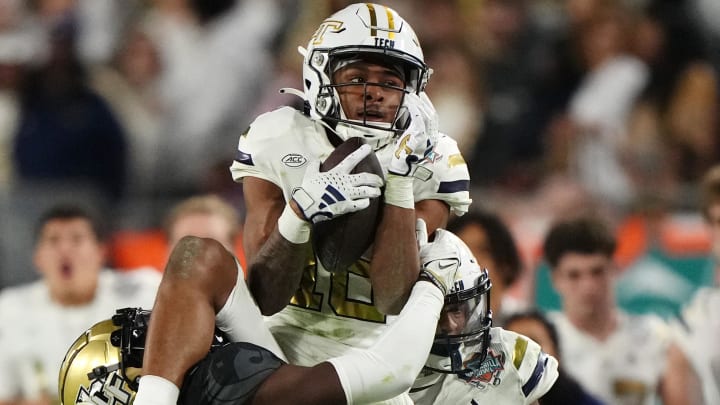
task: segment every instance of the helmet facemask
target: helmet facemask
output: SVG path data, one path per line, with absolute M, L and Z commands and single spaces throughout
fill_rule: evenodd
M 60 371 L 59 388 L 61 403 L 65 405 L 88 404 L 100 404 L 111 403 L 119 405 L 128 405 L 132 403 L 137 389 L 137 378 L 140 372 L 141 365 L 124 354 L 122 349 L 123 345 L 124 325 L 117 324 L 114 319 L 100 322 L 94 325 L 79 337 L 67 352 Z
M 470 372 L 481 364 L 485 358 L 489 344 L 492 321 L 492 314 L 490 308 L 490 290 L 492 285 L 489 279 L 487 270 L 479 267 L 473 258 L 464 261 L 461 257 L 461 263 L 457 273 L 454 285 L 446 296 L 444 305 L 431 351 L 426 364 L 426 368 L 435 372 L 454 374 L 464 374 Z
M 119 405 L 130 405 L 133 401 L 138 387 L 151 311 L 138 308 L 123 308 L 117 310 L 113 318 L 95 324 L 78 338 L 69 349 L 63 361 L 59 375 L 59 390 L 62 405 L 110 404 Z M 216 328 L 214 337 L 210 350 L 221 347 L 229 341 L 222 332 Z
M 353 69 L 353 65 L 375 64 L 390 72 L 398 78 L 391 79 L 398 82 L 356 82 L 350 81 L 340 82 L 333 80 L 327 87 L 327 94 L 333 98 L 334 111 L 330 111 L 325 119 L 339 128 L 355 128 L 371 137 L 382 138 L 386 136 L 393 137 L 400 134 L 409 124 L 407 108 L 403 106 L 404 97 L 408 91 L 405 85 L 403 69 L 394 65 L 385 65 L 380 61 L 374 63 L 371 59 L 361 57 L 341 60 L 336 63 L 337 67 L 332 69 L 334 78 L 339 70 L 344 68 Z

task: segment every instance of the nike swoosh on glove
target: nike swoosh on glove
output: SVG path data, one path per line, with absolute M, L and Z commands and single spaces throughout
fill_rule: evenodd
M 420 250 L 421 274 L 429 279 L 435 284 L 446 294 L 455 281 L 455 277 L 460 264 L 460 255 L 457 244 L 455 244 L 450 232 L 442 229 L 437 229 L 435 233 L 435 238 L 433 242 L 427 243 L 427 233 L 424 234 L 425 240 L 425 244 L 420 241 L 422 237 L 420 230 L 416 228 L 416 235 L 418 235 L 418 241 Z

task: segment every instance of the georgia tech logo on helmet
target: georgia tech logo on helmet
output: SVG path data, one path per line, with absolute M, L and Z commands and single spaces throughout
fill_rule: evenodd
M 318 45 L 323 42 L 324 36 L 327 30 L 331 30 L 332 33 L 338 33 L 344 30 L 342 21 L 330 20 L 324 20 L 312 36 L 311 41 L 313 45 Z
M 117 373 L 113 373 L 106 378 L 97 379 L 93 380 L 88 388 L 81 386 L 76 399 L 75 404 L 82 405 L 130 405 L 133 392 L 129 390 L 123 379 Z

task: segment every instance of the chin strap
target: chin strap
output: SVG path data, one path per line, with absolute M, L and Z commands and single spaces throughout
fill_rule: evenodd
M 279 94 L 289 94 L 297 96 L 303 100 L 303 113 L 308 116 L 310 116 L 310 105 L 303 92 L 297 89 L 291 88 L 283 88 L 279 89 Z
M 289 94 L 297 96 L 304 100 L 305 100 L 305 93 L 300 90 L 293 88 L 280 88 L 279 91 L 280 94 Z

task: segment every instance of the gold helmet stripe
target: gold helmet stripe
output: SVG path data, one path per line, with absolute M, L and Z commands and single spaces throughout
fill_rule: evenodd
M 394 39 L 394 34 L 395 26 L 394 17 L 392 11 L 387 7 L 385 7 L 387 17 L 388 21 L 388 38 L 390 39 Z
M 368 8 L 370 16 L 370 36 L 377 36 L 378 29 L 386 31 L 388 35 L 388 39 L 394 39 L 395 33 L 396 32 L 393 11 L 389 8 L 385 6 L 381 6 L 384 8 L 388 23 L 388 28 L 383 28 L 378 26 L 378 21 L 377 14 L 375 9 L 375 5 L 370 3 L 365 3 Z
M 370 35 L 372 36 L 376 36 L 377 34 L 377 17 L 375 9 L 373 4 L 367 3 L 366 4 L 367 6 L 369 11 L 370 17 L 370 28 L 371 26 Z

